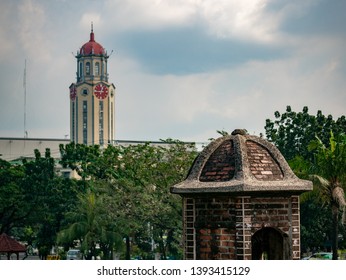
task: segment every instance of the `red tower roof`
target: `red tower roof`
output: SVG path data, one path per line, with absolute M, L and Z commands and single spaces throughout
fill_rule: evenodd
M 80 54 L 83 55 L 105 55 L 106 53 L 104 48 L 98 43 L 94 40 L 94 36 L 93 29 L 92 29 L 90 34 L 90 38 L 89 42 L 85 43 L 80 49 Z

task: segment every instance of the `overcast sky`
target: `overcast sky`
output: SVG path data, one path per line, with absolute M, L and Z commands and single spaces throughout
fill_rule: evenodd
M 69 133 L 69 85 L 76 81 L 76 52 L 89 39 L 91 22 L 93 22 L 95 38 L 109 53 L 113 52 L 108 62 L 109 79 L 116 87 L 116 140 L 155 140 L 171 138 L 187 141 L 203 142 L 218 135 L 215 130 L 232 131 L 236 128 L 245 128 L 252 134 L 259 135 L 264 129 L 266 118 L 274 119 L 275 110 L 284 112 L 287 105 L 291 105 L 293 110 L 299 112 L 305 106 L 309 106 L 309 112 L 314 115 L 319 109 L 326 115 L 330 114 L 336 119 L 346 112 L 346 0 L 122 0 L 1 0 L 0 5 L 0 109 L 0 137 L 24 137 L 24 95 L 23 80 L 25 59 L 27 63 L 27 84 L 26 127 L 29 138 L 65 138 Z

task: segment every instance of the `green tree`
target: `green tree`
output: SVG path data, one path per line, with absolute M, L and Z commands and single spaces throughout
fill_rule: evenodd
M 346 120 L 345 116 L 341 116 L 335 121 L 331 115 L 325 116 L 319 110 L 315 116 L 310 114 L 306 105 L 301 112 L 294 112 L 288 105 L 284 113 L 275 112 L 275 120 L 267 119 L 265 127 L 266 135 L 267 139 L 275 144 L 284 156 L 295 173 L 301 178 L 310 179 L 312 172 L 312 168 L 316 159 L 314 155 L 316 151 L 309 148 L 310 142 L 316 140 L 315 135 L 318 135 L 321 144 L 324 144 L 326 149 L 330 148 L 330 130 L 335 136 L 346 132 Z M 304 193 L 301 197 L 301 211 L 302 243 L 302 248 L 322 247 L 326 243 L 326 239 L 331 239 L 330 229 L 329 225 L 331 224 L 326 214 L 327 206 L 321 202 L 321 195 L 315 181 L 313 191 L 309 193 Z
M 190 168 L 197 154 L 194 144 L 187 144 L 179 141 L 168 139 L 165 141 L 171 145 L 164 147 L 158 148 L 162 155 L 158 160 L 152 176 L 155 180 L 152 184 L 156 186 L 156 188 L 152 195 L 154 199 L 152 207 L 153 214 L 151 223 L 154 227 L 154 239 L 159 246 L 159 251 L 163 259 L 167 259 L 167 255 L 172 255 L 177 258 L 181 257 L 181 249 L 180 244 L 181 240 L 182 208 L 180 197 L 171 194 L 169 190 L 171 186 L 185 179 Z
M 71 243 L 77 239 L 80 243 L 81 250 L 87 260 L 100 255 L 98 254 L 97 245 L 101 245 L 106 255 L 102 255 L 104 259 L 112 258 L 108 251 L 113 251 L 113 246 L 119 244 L 121 239 L 116 231 L 112 229 L 102 197 L 89 190 L 89 191 L 78 196 L 77 208 L 73 211 L 68 213 L 68 218 L 71 222 L 67 229 L 59 231 L 58 242 L 61 243 Z
M 335 136 L 331 131 L 329 141 L 329 145 L 327 146 L 323 143 L 321 139 L 317 137 L 316 141 L 312 141 L 309 146 L 309 150 L 314 151 L 315 153 L 315 159 L 313 167 L 314 177 L 318 183 L 320 196 L 324 203 L 325 203 L 331 208 L 332 216 L 332 233 L 331 237 L 332 241 L 333 259 L 337 259 L 339 218 L 340 210 L 341 208 L 344 213 L 346 205 L 344 190 L 346 186 L 346 134 L 340 134 Z
M 312 161 L 313 159 L 313 154 L 308 148 L 309 143 L 314 140 L 315 135 L 319 135 L 322 142 L 328 146 L 330 130 L 336 135 L 342 133 L 346 133 L 346 120 L 345 116 L 342 116 L 335 121 L 331 115 L 324 116 L 319 109 L 316 116 L 309 114 L 307 105 L 303 108 L 302 112 L 294 112 L 291 108 L 291 106 L 287 106 L 286 111 L 282 114 L 277 111 L 273 114 L 276 116 L 274 121 L 269 119 L 266 120 L 265 131 L 267 139 L 275 144 L 287 160 L 291 160 L 298 155 L 303 157 L 304 159 Z
M 95 163 L 98 162 L 101 155 L 101 150 L 99 145 L 92 145 L 88 146 L 83 144 L 76 144 L 73 142 L 65 145 L 61 144 L 59 147 L 61 156 L 60 164 L 61 163 L 63 167 L 68 167 L 77 172 L 77 174 L 81 177 L 83 182 L 87 185 L 87 179 L 90 179 L 90 176 L 101 179 L 105 177 L 104 173 L 104 169 Z
M 185 178 L 196 154 L 194 144 L 186 144 L 176 140 L 168 139 L 160 146 L 155 146 L 149 143 L 126 146 L 109 146 L 103 150 L 98 151 L 99 147 L 86 148 L 72 144 L 67 147 L 60 147 L 63 153 L 62 164 L 74 168 L 80 166 L 84 173 L 85 181 L 89 189 L 97 195 L 102 195 L 104 202 L 103 208 L 107 209 L 108 221 L 113 221 L 115 230 L 123 236 L 126 241 L 125 259 L 131 258 L 131 249 L 133 245 L 140 250 L 143 258 L 149 257 L 153 250 L 152 243 L 159 244 L 158 248 L 164 259 L 167 254 L 177 254 L 177 250 L 180 239 L 178 235 L 181 229 L 181 203 L 178 197 L 170 194 L 169 187 Z M 103 182 L 100 187 L 99 181 Z
M 3 160 L 0 160 L 0 232 L 4 232 L 14 235 L 21 240 L 26 242 L 30 245 L 38 246 L 42 258 L 46 257 L 50 250 L 56 243 L 56 236 L 64 220 L 64 213 L 74 207 L 75 200 L 78 189 L 78 185 L 77 181 L 64 178 L 57 176 L 55 162 L 47 148 L 43 158 L 39 151 L 35 150 L 35 158 L 31 160 L 24 159 L 22 164 L 13 165 Z
M 125 258 L 130 258 L 131 252 L 131 244 L 135 244 L 142 252 L 142 257 L 146 258 L 152 254 L 152 245 L 156 245 L 164 260 L 168 254 L 179 254 L 177 249 L 180 239 L 177 235 L 180 231 L 181 223 L 181 200 L 169 192 L 170 186 L 184 179 L 196 154 L 194 144 L 187 144 L 169 139 L 161 146 L 154 146 L 148 143 L 123 147 L 108 147 L 103 154 L 106 158 L 117 158 L 118 162 L 112 162 L 113 170 L 107 173 L 114 179 L 110 190 L 112 201 L 109 202 L 113 209 L 112 213 L 116 213 L 115 219 L 119 225 L 127 242 Z M 109 166 L 110 159 L 103 159 Z
M 329 228 L 331 228 L 330 217 L 328 213 L 326 205 L 321 204 L 320 195 L 316 186 L 312 191 L 303 193 L 300 197 L 300 210 L 301 232 L 301 246 L 302 252 L 321 250 L 325 250 L 329 242 L 330 238 L 329 234 L 327 234 Z M 300 156 L 296 156 L 295 158 L 289 161 L 289 164 L 292 169 L 299 178 L 310 180 L 310 176 L 313 163 L 304 159 Z
M 30 212 L 30 206 L 27 202 L 25 198 L 25 190 L 23 186 L 24 178 L 25 175 L 23 166 L 19 165 L 12 165 L 8 162 L 0 159 L 0 233 L 8 233 L 15 227 L 19 227 L 23 225 L 28 216 Z
M 329 209 L 328 206 L 322 203 L 321 202 L 318 190 L 316 188 L 313 191 L 305 193 L 301 196 L 300 214 L 301 230 L 301 248 L 303 252 L 320 250 L 324 251 L 330 247 L 330 234 L 329 230 L 332 226 Z
M 51 157 L 50 150 L 46 149 L 44 157 L 42 157 L 39 151 L 35 150 L 35 160 L 23 160 L 23 166 L 25 175 L 23 184 L 25 191 L 25 200 L 29 207 L 29 211 L 25 226 L 30 226 L 35 232 L 35 242 L 39 250 L 41 258 L 45 259 L 49 253 L 50 249 L 56 245 L 56 241 L 57 233 L 60 229 L 64 218 L 64 213 L 73 207 L 78 190 L 78 186 L 76 181 L 59 177 L 56 173 L 56 166 L 54 158 Z

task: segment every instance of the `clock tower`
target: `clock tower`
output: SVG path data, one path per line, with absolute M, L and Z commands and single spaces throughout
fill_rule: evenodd
M 107 61 L 109 56 L 104 48 L 100 44 L 95 41 L 95 36 L 93 30 L 93 26 L 91 26 L 90 40 L 83 45 L 77 53 L 76 57 L 77 63 L 76 82 L 72 83 L 69 88 L 70 92 L 70 137 L 72 142 L 89 145 L 97 144 L 101 146 L 105 146 L 114 141 L 114 106 L 115 86 L 108 81 Z

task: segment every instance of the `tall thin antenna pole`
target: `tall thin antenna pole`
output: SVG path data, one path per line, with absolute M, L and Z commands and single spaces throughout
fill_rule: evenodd
M 24 96 L 24 138 L 27 138 L 26 121 L 26 58 L 25 60 L 24 75 L 23 80 Z

